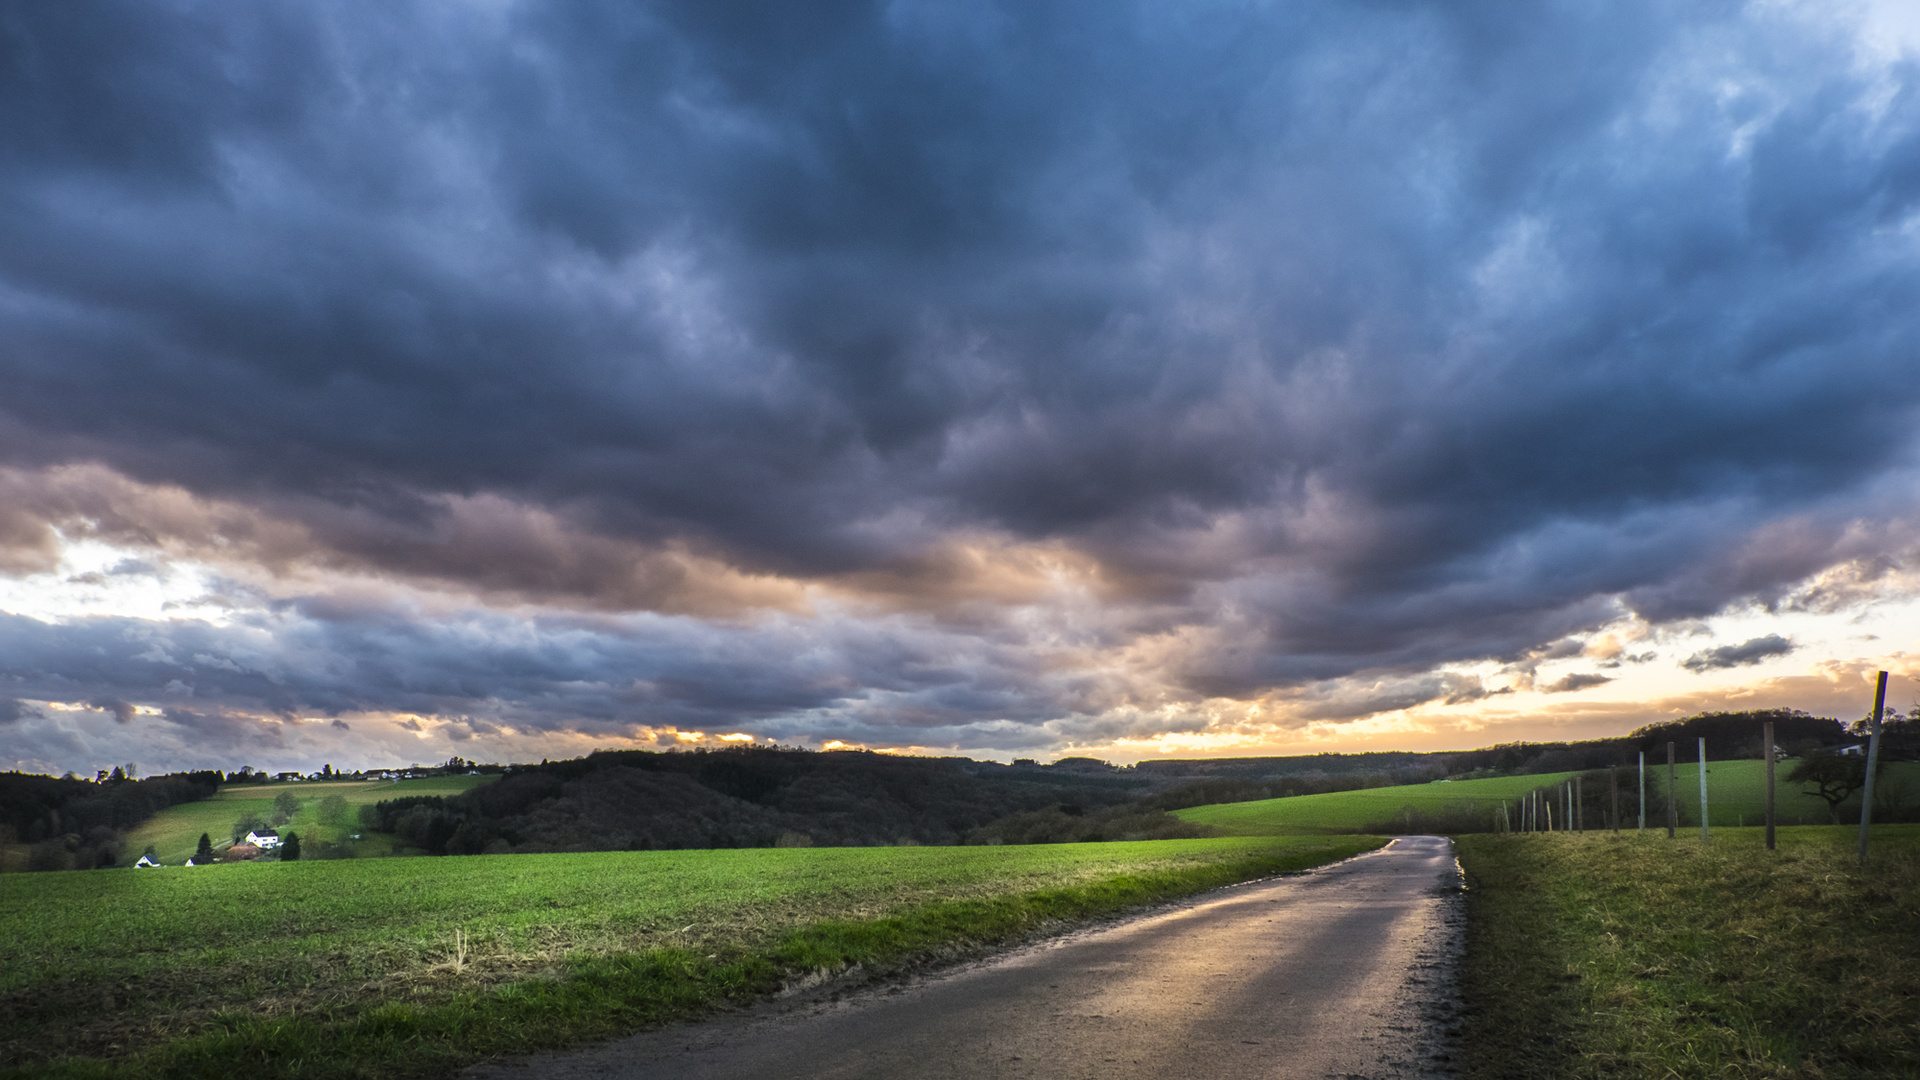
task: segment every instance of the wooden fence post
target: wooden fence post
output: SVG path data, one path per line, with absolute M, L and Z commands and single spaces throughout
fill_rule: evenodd
M 1646 824 L 1646 772 L 1645 753 L 1643 749 L 1638 755 L 1638 768 L 1639 790 L 1637 825 L 1638 831 L 1644 831 Z
M 1700 790 L 1701 822 L 1701 837 L 1704 844 L 1710 841 L 1709 826 L 1709 815 L 1707 785 L 1707 762 L 1704 736 L 1697 739 L 1698 753 L 1698 766 Z
M 1667 790 L 1667 833 L 1669 840 L 1674 838 L 1677 825 L 1677 808 L 1675 796 L 1676 773 L 1675 764 L 1675 744 L 1669 740 L 1667 744 L 1667 756 L 1669 771 Z
M 1776 850 L 1775 756 L 1775 731 L 1774 722 L 1768 721 L 1763 724 L 1763 752 L 1766 760 L 1765 825 L 1765 846 L 1768 851 Z
M 1584 808 L 1580 777 L 1576 776 L 1572 779 L 1571 794 L 1575 831 L 1584 833 Z
M 1863 787 L 1858 849 L 1858 861 L 1864 866 L 1867 855 L 1875 776 L 1882 724 L 1881 717 L 1884 707 L 1887 672 L 1881 670 L 1878 674 L 1874 707 L 1870 719 L 1869 745 L 1867 754 L 1865 782 Z
M 1609 766 L 1610 821 L 1613 834 L 1617 836 L 1619 832 L 1618 779 L 1618 766 Z

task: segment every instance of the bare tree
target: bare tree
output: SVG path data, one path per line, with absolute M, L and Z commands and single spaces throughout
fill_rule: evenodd
M 1809 785 L 1809 793 L 1817 796 L 1828 804 L 1832 824 L 1840 825 L 1839 806 L 1866 783 L 1866 762 L 1862 757 L 1815 750 L 1804 754 L 1787 777 L 1787 782 Z

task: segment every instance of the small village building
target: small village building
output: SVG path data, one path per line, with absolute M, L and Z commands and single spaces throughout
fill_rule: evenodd
M 283 841 L 275 829 L 250 830 L 243 842 L 263 850 L 268 850 L 279 847 Z
M 161 864 L 148 855 L 143 854 L 139 860 L 134 864 L 134 868 L 160 868 Z
M 243 842 L 235 844 L 226 851 L 225 860 L 231 862 L 254 860 L 262 853 L 262 849 L 255 845 Z

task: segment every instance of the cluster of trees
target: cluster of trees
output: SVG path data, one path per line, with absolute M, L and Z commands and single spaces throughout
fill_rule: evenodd
M 1914 706 L 1905 716 L 1893 715 L 1883 719 L 1879 754 L 1882 761 L 1920 761 L 1920 706 Z M 1869 733 L 1869 719 L 1865 718 L 1853 723 L 1847 730 L 1857 739 L 1866 739 Z
M 1333 782 L 1338 785 L 1324 790 L 1351 790 L 1355 788 L 1426 782 L 1447 775 L 1454 755 L 1447 753 L 1403 752 L 1367 752 L 1245 758 L 1146 760 L 1132 769 L 1159 789 L 1186 786 L 1207 781 L 1246 781 L 1263 783 L 1286 779 Z
M 217 791 L 224 778 L 218 771 L 176 773 L 134 780 L 118 767 L 98 781 L 11 772 L 0 774 L 0 842 L 29 844 L 27 868 L 34 871 L 95 868 L 121 865 L 126 857 L 121 833 L 167 807 L 208 798 Z
M 1698 738 L 1707 738 L 1710 758 L 1759 758 L 1764 722 L 1774 722 L 1776 743 L 1791 756 L 1848 741 L 1848 728 L 1837 719 L 1817 717 L 1799 710 L 1778 709 L 1729 712 L 1706 712 L 1681 719 L 1644 726 L 1622 737 L 1574 742 L 1506 744 L 1448 755 L 1446 771 L 1449 775 L 1477 774 L 1522 775 L 1602 769 L 1635 763 L 1643 751 L 1650 761 L 1665 761 L 1665 743 L 1674 741 L 1677 762 L 1696 762 Z
M 1426 766 L 1415 772 L 1299 775 L 1260 780 L 1228 778 L 1204 779 L 1186 783 L 1146 798 L 1144 804 L 1163 812 L 1198 806 L 1393 786 L 1414 783 L 1423 783 L 1436 778 Z
M 1134 802 L 1089 811 L 1077 803 L 1057 804 L 1037 810 L 1012 814 L 965 833 L 962 843 L 972 845 L 1064 843 L 1194 838 L 1219 835 L 1213 827 L 1186 822 L 1152 805 Z
M 959 843 L 977 829 L 1008 816 L 1064 804 L 1092 812 L 1125 803 L 1143 792 L 1145 781 L 1119 769 L 1018 768 L 964 759 L 917 758 L 852 751 L 815 752 L 759 747 L 686 753 L 600 752 L 585 758 L 517 769 L 499 781 L 458 796 L 401 798 L 362 808 L 362 826 L 438 855 L 497 852 L 760 847 L 781 843 L 838 846 Z

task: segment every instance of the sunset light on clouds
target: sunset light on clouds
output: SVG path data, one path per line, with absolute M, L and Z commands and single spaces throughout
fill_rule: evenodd
M 1898 708 L 1920 704 L 1920 27 L 1907 4 L 1432 4 L 1052 3 L 366 3 L 250 8 L 181 1 L 31 5 L 1 15 L 0 348 L 0 769 L 318 768 L 763 742 L 1013 759 L 1424 750 L 1610 735 L 1699 710 L 1786 707 L 1857 719 L 1884 667 Z

